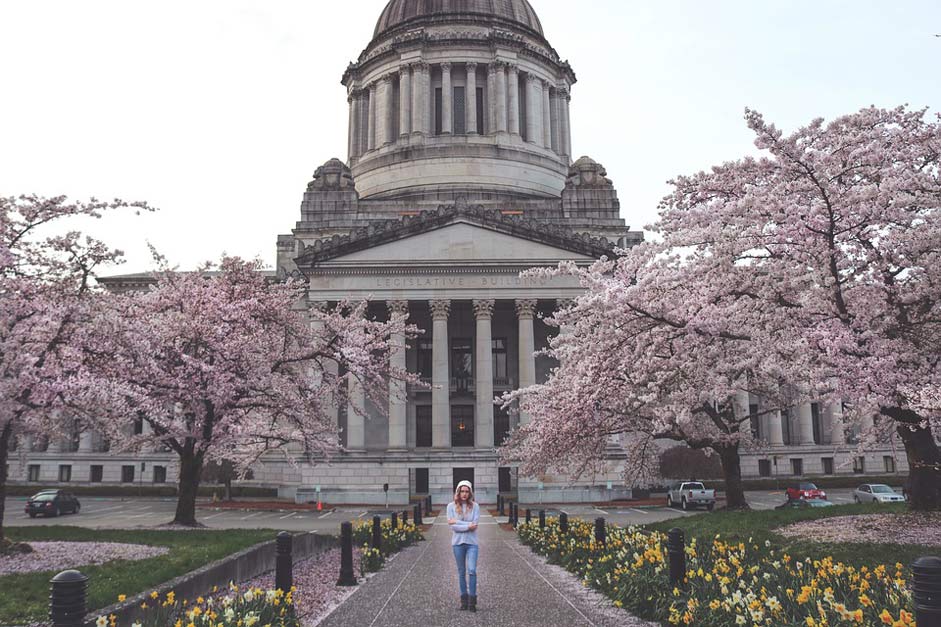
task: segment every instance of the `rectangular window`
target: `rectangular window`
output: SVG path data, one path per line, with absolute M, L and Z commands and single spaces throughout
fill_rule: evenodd
M 36 464 L 29 464 L 28 467 L 28 482 L 38 482 L 40 479 L 40 465 Z
M 428 405 L 416 406 L 416 447 L 421 448 L 427 448 L 432 446 L 432 407 Z
M 391 84 L 392 94 L 391 129 L 392 141 L 396 141 L 401 132 L 400 127 L 400 106 L 401 102 L 400 97 L 400 81 L 396 81 Z
M 481 135 L 485 133 L 484 114 L 484 91 L 482 87 L 478 87 L 476 90 L 476 101 L 477 133 Z
M 865 458 L 862 456 L 858 456 L 853 458 L 853 471 L 857 474 L 861 474 L 865 472 Z
M 492 338 L 492 371 L 494 379 L 494 383 L 498 385 L 508 385 L 507 354 L 507 338 Z
M 155 465 L 153 468 L 153 483 L 166 483 L 166 467 L 164 466 Z
M 811 403 L 813 438 L 815 444 L 823 444 L 823 428 L 821 414 L 821 407 L 819 403 Z
M 822 463 L 823 473 L 829 475 L 834 474 L 834 458 L 830 457 L 825 457 L 821 459 Z
M 498 470 L 498 491 L 502 493 L 510 492 L 512 488 L 511 477 L 511 467 L 500 467 Z
M 422 379 L 431 380 L 433 371 L 433 344 L 431 339 L 418 339 L 418 372 Z
M 791 465 L 792 475 L 799 476 L 803 475 L 803 459 L 791 459 Z
M 415 494 L 429 494 L 429 468 L 415 468 Z
M 143 418 L 139 417 L 134 420 L 133 426 L 133 435 L 139 435 L 143 434 Z
M 121 470 L 122 479 L 121 479 L 123 483 L 133 483 L 135 474 L 135 465 L 122 465 Z
M 95 483 L 99 483 L 103 481 L 103 465 L 90 465 L 90 482 Z
M 520 129 L 520 136 L 525 141 L 529 140 L 527 127 L 528 123 L 527 116 L 528 112 L 527 99 L 526 81 L 521 74 L 519 78 L 518 99 L 519 110 L 518 115 Z
M 453 126 L 454 134 L 466 134 L 466 122 L 465 91 L 464 87 L 455 86 L 453 89 Z
M 435 123 L 435 135 L 441 135 L 443 130 L 442 125 L 443 106 L 442 97 L 442 89 L 436 87 L 434 97 Z
M 79 449 L 81 433 L 81 426 L 80 421 L 76 419 L 73 421 L 72 428 L 70 435 L 69 452 L 77 452 Z
M 453 338 L 451 344 L 451 376 L 456 379 L 471 379 L 473 375 L 473 341 L 468 338 Z
M 509 416 L 507 410 L 498 406 L 494 406 L 494 442 L 496 446 L 501 446 L 509 434 Z
M 58 482 L 71 482 L 72 467 L 71 465 L 59 465 L 58 470 Z
M 451 407 L 451 443 L 452 447 L 473 447 L 475 443 L 474 434 L 474 407 L 467 405 L 455 405 Z
M 766 459 L 758 460 L 758 468 L 759 476 L 764 477 L 770 477 L 772 473 L 771 470 L 771 461 Z
M 894 456 L 883 456 L 884 466 L 886 473 L 896 473 L 896 464 Z

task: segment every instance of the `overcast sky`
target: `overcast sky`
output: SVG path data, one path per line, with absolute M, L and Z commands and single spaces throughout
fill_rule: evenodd
M 298 219 L 301 196 L 316 167 L 333 156 L 346 160 L 347 104 L 341 73 L 366 45 L 386 0 L 199 0 L 147 2 L 124 0 L 0 0 L 0 192 L 146 200 L 161 210 L 153 215 L 104 219 L 86 228 L 128 254 L 120 273 L 149 269 L 148 241 L 184 269 L 227 252 L 274 263 L 276 235 L 289 232 Z M 571 115 L 574 152 L 601 161 L 618 190 L 624 219 L 636 229 L 654 221 L 658 200 L 669 191 L 666 180 L 753 152 L 751 137 L 742 120 L 746 105 L 787 130 L 820 116 L 828 118 L 872 105 L 941 108 L 941 1 L 735 1 L 531 0 L 550 42 L 577 72 Z

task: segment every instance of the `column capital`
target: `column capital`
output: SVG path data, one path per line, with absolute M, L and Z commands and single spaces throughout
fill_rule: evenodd
M 415 64 L 411 62 L 405 63 L 399 66 L 398 72 L 400 75 L 413 72 Z
M 450 72 L 452 68 L 452 63 L 450 62 L 444 62 L 440 64 L 441 70 L 444 72 Z
M 393 74 L 391 73 L 387 73 L 378 78 L 378 82 L 381 83 L 389 84 L 392 82 L 393 78 Z
M 309 304 L 310 309 L 314 310 L 321 311 L 321 312 L 326 310 L 328 306 L 328 301 L 318 300 L 314 301 L 310 301 Z
M 407 300 L 390 300 L 386 302 L 386 304 L 388 309 L 391 314 L 401 315 L 403 314 L 407 315 L 409 312 L 409 305 Z
M 440 300 L 433 300 L 429 301 L 429 307 L 430 307 L 433 319 L 447 319 L 449 315 L 451 300 Z
M 480 320 L 485 319 L 490 319 L 492 316 L 495 300 L 489 299 L 485 299 L 481 300 L 473 300 L 473 307 L 476 319 Z
M 465 62 L 465 66 L 468 71 L 475 71 L 478 64 L 477 62 L 467 62 L 466 64 Z
M 410 64 L 414 71 L 422 72 L 426 72 L 430 69 L 430 65 L 424 61 L 417 61 Z
M 488 76 L 496 76 L 498 69 L 498 62 L 492 62 L 487 65 L 487 70 Z
M 534 316 L 537 303 L 536 299 L 516 299 L 515 304 L 518 318 L 523 319 L 527 318 L 532 319 Z
M 551 96 L 552 88 L 553 90 L 552 82 L 546 79 L 541 79 L 543 89 L 547 91 Z
M 533 85 L 538 85 L 542 82 L 541 78 L 532 73 L 527 73 L 526 76 L 527 83 Z
M 576 303 L 575 299 L 567 298 L 569 299 L 556 299 L 556 309 L 566 309 L 572 307 Z

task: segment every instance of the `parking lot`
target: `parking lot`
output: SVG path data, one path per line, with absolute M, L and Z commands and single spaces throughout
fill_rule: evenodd
M 176 503 L 174 498 L 112 498 L 79 496 L 82 508 L 80 513 L 51 518 L 29 518 L 24 512 L 25 497 L 7 498 L 4 526 L 65 525 L 118 528 L 149 527 L 169 522 L 174 514 Z M 197 510 L 197 519 L 207 527 L 223 529 L 252 528 L 266 528 L 295 531 L 317 531 L 323 533 L 336 533 L 341 522 L 368 519 L 385 508 L 364 506 L 346 506 L 322 512 L 310 511 L 260 511 L 213 508 L 209 502 L 201 502 Z M 590 520 L 600 517 L 619 525 L 644 524 L 699 514 L 702 510 L 685 512 L 659 505 L 634 507 L 625 505 L 595 507 L 589 504 L 536 504 L 528 504 L 535 514 L 540 509 L 546 509 L 548 514 L 554 516 L 563 511 L 571 517 L 579 517 Z M 785 501 L 784 491 L 750 491 L 746 495 L 751 508 L 759 510 L 772 509 Z M 836 506 L 853 503 L 852 490 L 847 489 L 828 490 L 828 497 Z M 521 504 L 521 515 L 527 504 Z

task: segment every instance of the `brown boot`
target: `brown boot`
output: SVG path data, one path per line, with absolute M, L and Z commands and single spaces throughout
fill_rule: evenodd
M 474 612 L 475 613 L 477 609 L 477 596 L 470 596 L 469 599 L 469 604 L 468 608 L 470 612 Z
M 468 608 L 468 603 L 469 595 L 465 594 L 461 596 L 460 610 L 467 610 Z

